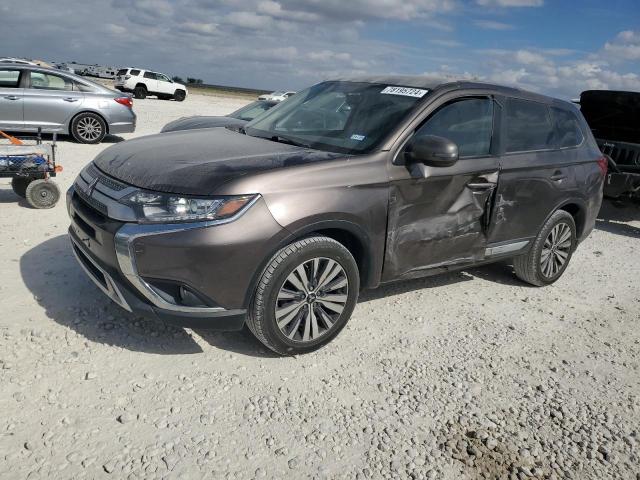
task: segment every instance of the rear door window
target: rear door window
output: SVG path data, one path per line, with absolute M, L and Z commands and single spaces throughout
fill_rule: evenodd
M 20 70 L 12 69 L 0 69 L 0 88 L 19 88 Z
M 32 71 L 30 73 L 31 77 L 31 89 L 56 90 L 69 91 L 73 90 L 73 80 L 60 76 L 48 73 Z
M 449 103 L 437 110 L 416 133 L 416 135 L 431 135 L 443 137 L 457 144 L 460 158 L 490 155 L 493 126 L 493 101 L 489 98 L 466 98 Z
M 584 137 L 577 117 L 573 112 L 560 108 L 552 107 L 551 110 L 554 126 L 554 143 L 557 148 L 569 148 L 577 146 L 581 144 Z
M 144 78 L 151 79 L 157 79 L 157 77 L 156 73 L 147 71 L 147 72 L 144 73 Z
M 506 153 L 532 151 L 549 149 L 554 148 L 553 130 L 548 109 L 546 105 L 536 102 L 518 99 L 510 98 L 507 103 L 505 120 L 506 120 Z

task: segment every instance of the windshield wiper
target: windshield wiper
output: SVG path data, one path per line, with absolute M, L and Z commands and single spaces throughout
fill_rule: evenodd
M 310 148 L 310 145 L 305 143 L 294 140 L 287 137 L 281 137 L 283 136 L 274 135 L 276 136 L 266 137 L 272 141 L 287 144 L 306 148 Z

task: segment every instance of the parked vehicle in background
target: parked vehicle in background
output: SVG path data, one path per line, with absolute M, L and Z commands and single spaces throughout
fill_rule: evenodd
M 281 354 L 307 353 L 329 342 L 345 326 L 355 306 L 360 289 L 512 258 L 518 278 L 540 287 L 555 282 L 564 272 L 577 245 L 591 233 L 600 207 L 606 163 L 582 115 L 575 105 L 521 90 L 471 82 L 440 83 L 421 77 L 377 77 L 321 82 L 259 116 L 240 131 L 222 128 L 193 130 L 139 138 L 108 147 L 80 173 L 67 195 L 73 250 L 89 275 L 114 301 L 130 311 L 158 316 L 169 322 L 218 329 L 239 329 L 245 323 L 264 345 Z
M 70 65 L 66 64 L 55 64 L 54 67 L 55 68 L 59 70 L 71 73 L 76 73 L 74 69 L 68 66 Z
M 116 76 L 115 88 L 124 92 L 133 92 L 135 98 L 143 99 L 150 95 L 154 95 L 161 99 L 167 100 L 172 99 L 179 101 L 185 100 L 188 92 L 186 87 L 182 84 L 174 82 L 171 78 L 164 74 L 142 69 L 129 68 L 119 69 Z
M 257 99 L 261 100 L 283 101 L 292 96 L 297 92 L 291 91 L 277 91 L 267 94 L 260 95 Z
M 581 110 L 591 129 L 602 152 L 608 156 L 609 162 L 609 171 L 604 188 L 604 193 L 606 197 L 617 198 L 623 196 L 631 196 L 640 197 L 640 92 L 634 92 L 594 90 L 582 92 L 580 99 Z
M 51 133 L 55 132 L 72 135 L 79 143 L 100 143 L 106 134 L 134 132 L 136 124 L 136 116 L 132 108 L 133 103 L 130 97 L 73 74 L 54 69 L 22 64 L 0 64 L 0 130 L 34 132 L 41 128 L 42 132 Z
M 279 103 L 275 101 L 268 101 L 258 100 L 247 105 L 225 116 L 200 116 L 184 117 L 168 123 L 161 129 L 161 133 L 183 130 L 220 127 L 242 127 L 255 118 Z

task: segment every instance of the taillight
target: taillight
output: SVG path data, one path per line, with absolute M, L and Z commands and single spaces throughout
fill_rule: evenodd
M 597 160 L 598 165 L 601 171 L 603 176 L 607 176 L 608 166 L 608 162 L 607 157 L 603 156 Z
M 119 97 L 114 99 L 117 103 L 121 104 L 129 108 L 132 108 L 133 106 L 133 102 L 132 98 L 128 97 Z
M 131 75 L 125 75 L 124 79 L 127 80 L 131 78 Z

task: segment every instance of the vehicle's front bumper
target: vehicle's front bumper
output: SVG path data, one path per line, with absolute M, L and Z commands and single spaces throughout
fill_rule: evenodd
M 242 329 L 245 321 L 246 310 L 239 310 L 197 311 L 176 309 L 168 310 L 153 305 L 128 283 L 119 271 L 110 268 L 86 249 L 71 227 L 69 233 L 74 254 L 80 265 L 87 275 L 106 296 L 127 311 L 148 317 L 156 318 L 166 323 L 182 327 L 210 329 L 224 331 L 234 331 Z
M 69 234 L 75 256 L 85 272 L 104 294 L 124 309 L 137 314 L 154 317 L 168 323 L 180 326 L 227 331 L 238 330 L 243 327 L 246 311 L 243 307 L 227 309 L 221 306 L 189 306 L 172 303 L 161 296 L 138 272 L 135 260 L 134 242 L 140 235 L 140 231 L 131 224 L 102 219 L 92 214 L 90 209 L 80 201 L 72 185 L 67 194 L 67 204 L 71 222 Z

